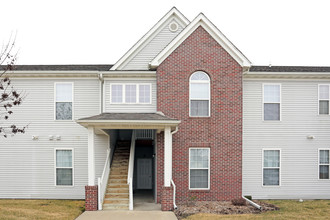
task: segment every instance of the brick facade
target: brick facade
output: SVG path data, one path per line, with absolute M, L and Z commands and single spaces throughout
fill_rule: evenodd
M 242 68 L 208 33 L 205 29 L 200 26 L 157 68 L 157 102 L 158 110 L 170 117 L 180 120 L 179 131 L 173 135 L 173 179 L 177 187 L 177 194 L 176 198 L 178 203 L 187 201 L 193 196 L 197 196 L 197 200 L 229 200 L 240 197 L 242 192 Z M 206 118 L 200 117 L 189 117 L 189 77 L 196 71 L 204 71 L 210 76 L 211 106 L 211 116 Z M 189 190 L 189 147 L 210 147 L 210 190 Z M 162 195 L 164 164 L 164 140 L 163 133 L 157 135 L 157 182 L 158 202 L 163 201 Z
M 161 210 L 164 211 L 172 211 L 174 207 L 173 206 L 173 188 L 171 187 L 164 187 L 163 185 L 161 195 L 162 195 L 161 206 Z
M 85 186 L 85 210 L 88 211 L 97 211 L 98 209 L 98 186 Z

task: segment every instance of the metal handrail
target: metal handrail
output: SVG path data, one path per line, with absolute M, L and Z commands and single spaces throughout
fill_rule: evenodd
M 135 148 L 135 144 L 136 134 L 134 129 L 132 133 L 132 134 L 130 150 L 129 163 L 128 174 L 127 183 L 129 186 L 129 210 L 133 210 L 133 183 L 132 178 L 133 180 L 134 162 Z
M 102 210 L 103 206 L 102 208 L 103 203 L 108 182 L 108 178 L 110 173 L 110 151 L 111 150 L 107 149 L 107 155 L 104 167 L 102 174 L 102 176 L 98 178 L 98 210 Z

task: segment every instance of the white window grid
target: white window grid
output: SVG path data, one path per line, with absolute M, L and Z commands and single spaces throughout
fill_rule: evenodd
M 330 113 L 330 106 L 328 106 L 329 110 L 329 114 L 320 114 L 320 108 L 319 110 L 320 105 L 320 101 L 328 101 L 328 105 L 330 105 L 330 84 L 318 84 L 318 115 L 329 115 Z M 320 96 L 320 87 L 323 86 L 328 86 L 329 90 L 328 92 L 329 98 L 327 99 L 321 99 Z
M 262 187 L 280 187 L 281 185 L 281 167 L 282 163 L 281 158 L 282 160 L 282 155 L 281 155 L 282 153 L 280 148 L 265 148 L 263 149 L 262 150 L 262 178 L 261 183 Z M 272 150 L 279 151 L 279 166 L 277 167 L 264 167 L 264 153 L 265 151 L 269 151 Z M 279 169 L 279 185 L 264 185 L 264 169 Z
M 329 166 L 329 173 L 330 171 L 330 148 L 319 148 L 318 151 L 318 179 L 321 180 L 330 180 L 330 172 L 329 174 L 329 178 L 327 179 L 320 179 L 320 167 L 321 165 L 325 166 Z M 322 163 L 322 165 L 320 159 L 320 154 L 321 150 L 323 150 L 328 151 L 329 157 L 329 163 L 327 164 Z
M 210 148 L 201 148 L 191 147 L 193 148 L 189 148 L 189 178 L 188 176 L 189 180 L 188 180 L 189 182 L 189 190 L 209 190 L 210 188 Z M 206 170 L 208 170 L 208 187 L 206 188 L 191 188 L 190 185 L 190 171 L 193 170 L 203 170 L 201 169 Z M 199 150 L 197 149 L 208 150 L 208 168 L 191 168 L 190 166 L 191 150 Z
M 110 103 L 113 104 L 151 104 L 152 102 L 152 84 L 150 83 L 110 83 Z M 113 102 L 112 99 L 112 85 L 122 85 L 122 102 Z M 127 102 L 126 99 L 126 85 L 135 85 L 136 87 L 136 102 Z M 141 102 L 139 97 L 140 93 L 139 88 L 140 90 L 140 85 L 148 85 L 150 89 L 149 94 L 149 102 Z
M 57 121 L 62 121 L 60 122 L 67 121 L 73 121 L 74 119 L 74 83 L 72 82 L 55 82 L 54 85 L 54 120 Z M 71 95 L 72 99 L 71 101 L 72 105 L 72 119 L 70 120 L 57 120 L 56 117 L 56 111 L 57 95 L 57 84 L 71 84 L 72 86 L 72 97 Z
M 54 151 L 54 183 L 56 187 L 74 187 L 74 149 L 72 148 L 55 148 Z M 56 154 L 58 150 L 59 151 L 61 150 L 71 150 L 72 152 L 72 166 L 70 167 L 58 167 L 56 162 L 57 162 Z M 72 185 L 57 185 L 57 168 L 66 169 L 72 169 Z
M 202 71 L 196 71 L 190 76 L 189 83 L 189 116 L 192 117 L 210 117 L 211 111 L 211 104 L 210 106 L 211 100 L 210 82 L 210 78 L 208 74 Z M 208 101 L 208 115 L 206 116 L 192 116 L 191 113 L 191 102 L 192 100 L 199 101 Z M 208 92 L 209 98 L 194 98 L 190 96 L 192 96 L 191 87 L 192 87 L 191 84 L 207 84 L 208 86 Z M 204 73 L 207 76 L 208 80 L 193 80 L 191 79 L 194 74 L 199 72 L 200 72 Z
M 281 105 L 282 99 L 282 85 L 279 83 L 263 83 L 262 86 L 263 95 L 262 96 L 262 120 L 268 122 L 272 122 L 281 121 L 282 119 L 282 103 Z M 265 120 L 264 117 L 264 104 L 279 104 L 280 106 L 280 111 L 279 120 Z M 267 86 L 268 85 L 275 85 L 279 86 L 279 102 L 265 102 L 265 86 Z

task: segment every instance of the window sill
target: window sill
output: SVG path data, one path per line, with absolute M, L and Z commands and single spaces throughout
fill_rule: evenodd
M 189 189 L 189 191 L 198 193 L 199 192 L 205 192 L 209 193 L 210 191 L 210 189 Z
M 197 117 L 193 116 L 189 116 L 189 119 L 211 119 L 211 117 L 209 116 L 195 116 Z

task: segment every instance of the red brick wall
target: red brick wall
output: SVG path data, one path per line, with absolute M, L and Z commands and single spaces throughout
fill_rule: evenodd
M 164 187 L 163 185 L 162 189 L 162 193 L 161 208 L 162 211 L 172 211 L 174 207 L 173 206 L 173 188 L 171 187 Z
M 157 102 L 158 110 L 170 117 L 181 120 L 178 132 L 173 135 L 173 179 L 177 187 L 177 202 L 185 202 L 192 196 L 197 196 L 198 200 L 230 200 L 241 196 L 242 188 L 242 67 L 200 26 L 157 68 Z M 191 74 L 198 70 L 206 72 L 210 76 L 211 84 L 211 117 L 205 118 L 195 118 L 189 117 L 189 78 Z M 210 190 L 189 190 L 189 147 L 210 147 Z M 158 202 L 160 202 L 163 183 L 164 141 L 163 134 L 158 134 L 157 149 L 157 182 Z
M 97 211 L 98 209 L 98 186 L 85 186 L 85 210 L 88 211 Z

